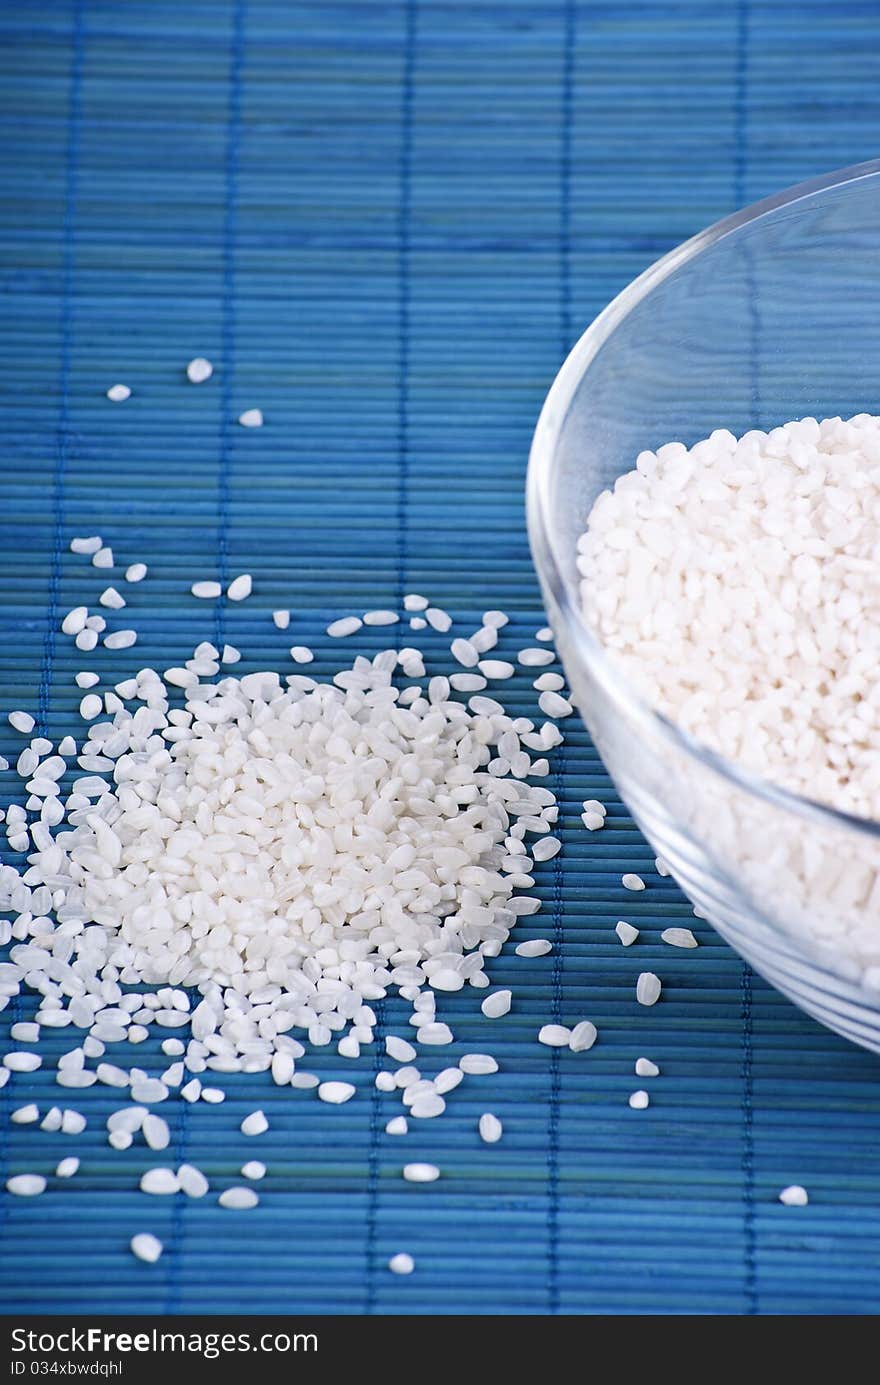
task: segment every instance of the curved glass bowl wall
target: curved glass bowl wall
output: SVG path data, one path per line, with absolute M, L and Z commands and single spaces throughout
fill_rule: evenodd
M 549 394 L 536 429 L 529 469 L 528 498 L 530 538 L 547 608 L 575 700 L 611 774 L 640 827 L 699 910 L 754 968 L 809 1013 L 856 1042 L 880 1051 L 880 825 L 854 819 L 786 793 L 703 749 L 644 705 L 611 663 L 580 618 L 575 544 L 597 495 L 633 466 L 638 452 L 677 439 L 690 445 L 722 426 L 738 434 L 800 418 L 880 412 L 880 160 L 789 190 L 711 228 L 653 266 L 606 309 L 572 350 Z

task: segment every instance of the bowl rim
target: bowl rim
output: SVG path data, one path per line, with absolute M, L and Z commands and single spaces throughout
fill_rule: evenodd
M 632 687 L 582 617 L 579 602 L 559 566 L 550 536 L 550 483 L 556 442 L 577 388 L 599 351 L 630 313 L 676 271 L 741 228 L 805 198 L 880 176 L 880 158 L 841 168 L 783 189 L 710 225 L 651 264 L 608 303 L 578 339 L 561 366 L 547 394 L 534 429 L 527 472 L 526 503 L 529 538 L 536 569 L 554 597 L 567 630 L 589 670 L 614 701 L 621 706 L 636 727 L 661 740 L 752 796 L 820 825 L 852 830 L 869 838 L 880 838 L 880 821 L 851 814 L 779 786 L 711 749 L 654 709 Z

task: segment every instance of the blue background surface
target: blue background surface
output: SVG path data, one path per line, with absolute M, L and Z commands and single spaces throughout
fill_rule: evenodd
M 45 0 L 38 6 L 0 4 L 0 397 L 0 681 L 4 707 L 29 706 L 55 736 L 73 726 L 80 666 L 119 679 L 141 663 L 176 664 L 199 638 L 229 638 L 246 651 L 245 668 L 287 667 L 288 644 L 314 643 L 320 673 L 338 668 L 340 649 L 321 634 L 333 615 L 396 603 L 413 588 L 452 610 L 460 634 L 490 605 L 513 615 L 500 649 L 517 650 L 543 621 L 523 529 L 522 487 L 531 427 L 560 358 L 597 310 L 660 252 L 738 205 L 811 174 L 876 155 L 880 112 L 880 23 L 874 3 L 465 0 L 176 0 Z M 174 1158 L 196 1161 L 221 1189 L 248 1156 L 270 1165 L 256 1212 L 140 1195 L 136 1179 L 157 1157 L 105 1145 L 108 1088 L 63 1094 L 45 1068 L 0 1092 L 0 1179 L 80 1153 L 81 1173 L 33 1201 L 0 1196 L 0 1286 L 4 1311 L 633 1313 L 877 1312 L 880 1308 L 879 1062 L 820 1029 L 752 976 L 703 923 L 696 953 L 662 946 L 660 928 L 690 913 L 617 802 L 582 728 L 573 727 L 553 778 L 563 807 L 565 854 L 540 870 L 541 912 L 520 935 L 553 937 L 554 954 L 531 962 L 504 951 L 491 976 L 516 991 L 509 1018 L 483 1021 L 474 992 L 446 1004 L 461 1051 L 489 1048 L 502 1064 L 497 1077 L 468 1079 L 450 1098 L 448 1115 L 396 1140 L 382 1130 L 398 1107 L 372 1087 L 378 1055 L 352 1065 L 326 1052 L 307 1065 L 357 1082 L 358 1098 L 339 1110 L 258 1077 L 228 1079 L 225 1105 L 171 1110 Z M 100 530 L 123 562 L 148 561 L 150 578 L 130 592 L 138 655 L 78 655 L 56 631 L 63 611 L 102 589 L 101 575 L 66 550 L 70 535 Z M 10 1110 L 31 1098 L 46 1107 L 65 1095 L 90 1118 L 78 1140 L 7 1123 Z M 193 578 L 253 571 L 255 597 L 225 612 L 186 596 Z M 601 1039 L 588 1055 L 554 1054 L 533 1042 L 541 1022 L 594 1019 Z M 660 1062 L 649 1111 L 628 1110 L 636 1056 Z M 128 1237 L 146 1228 L 165 1238 L 168 1253 L 152 1268 L 129 1256 Z M 664 979 L 664 999 L 651 1011 L 635 1005 L 635 976 L 648 967 Z M 609 803 L 609 827 L 591 836 L 579 825 L 579 801 L 594 794 Z M 402 1182 L 403 1159 L 431 1158 L 444 1172 L 432 1188 Z M 261 1104 L 273 1127 L 260 1141 L 239 1136 L 240 1117 Z M 198 353 L 218 366 L 209 386 L 187 386 L 182 367 Z M 483 1147 L 474 1126 L 488 1108 L 505 1121 L 502 1143 Z M 810 1188 L 809 1208 L 784 1209 L 775 1197 L 792 1180 Z M 387 1257 L 404 1248 L 418 1261 L 410 1279 L 389 1275 Z M 621 916 L 643 929 L 639 943 L 624 951 L 612 931 Z M 618 883 L 622 870 L 644 870 L 648 891 L 629 896 Z M 2 1041 L 34 1004 L 23 997 L 2 1015 Z M 267 417 L 261 432 L 236 427 L 236 414 L 257 405 Z M 290 634 L 275 632 L 267 613 L 281 604 L 295 611 Z M 102 392 L 117 379 L 133 386 L 131 401 L 113 407 Z M 388 1001 L 383 1027 L 401 1033 L 407 1007 Z M 526 710 L 531 693 L 524 677 L 506 700 Z M 128 1061 L 159 1060 L 152 1039 Z M 344 652 L 382 647 L 379 631 Z

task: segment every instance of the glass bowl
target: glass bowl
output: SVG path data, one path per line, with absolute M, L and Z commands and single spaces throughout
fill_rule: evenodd
M 863 1046 L 880 1051 L 880 823 L 848 816 L 774 786 L 697 743 L 641 701 L 586 626 L 580 613 L 575 546 L 596 496 L 635 464 L 637 453 L 675 439 L 690 445 L 721 427 L 740 434 L 752 428 L 768 429 L 792 419 L 880 412 L 880 160 L 827 175 L 762 201 L 704 231 L 653 265 L 608 306 L 581 337 L 553 382 L 536 427 L 528 473 L 529 536 L 551 623 L 575 702 L 608 769 L 640 828 L 701 914 L 761 975 L 817 1019 Z

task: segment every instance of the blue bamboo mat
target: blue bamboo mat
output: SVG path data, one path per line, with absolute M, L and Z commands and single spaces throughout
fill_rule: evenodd
M 99 576 L 65 547 L 72 533 L 103 532 L 121 560 L 149 562 L 149 581 L 130 591 L 140 662 L 167 667 L 203 638 L 226 637 L 246 651 L 246 667 L 279 666 L 290 642 L 315 644 L 319 672 L 332 672 L 340 651 L 321 635 L 328 619 L 423 591 L 456 615 L 459 634 L 489 605 L 512 613 L 501 649 L 516 650 L 543 621 L 523 530 L 523 478 L 531 428 L 556 365 L 592 315 L 658 253 L 735 206 L 801 177 L 876 154 L 880 115 L 880 27 L 872 4 L 763 0 L 558 0 L 174 0 L 43 0 L 39 6 L 0 3 L 0 395 L 0 683 L 3 707 L 32 707 L 54 737 L 72 726 L 79 666 L 122 677 L 133 665 L 128 655 L 76 656 L 55 632 L 61 612 L 98 593 Z M 0 1092 L 0 1178 L 80 1153 L 81 1173 L 35 1200 L 0 1198 L 0 1288 L 4 1312 L 748 1313 L 880 1311 L 880 1066 L 806 1019 L 749 973 L 702 923 L 699 951 L 684 954 L 658 942 L 663 925 L 692 920 L 614 796 L 584 730 L 572 727 L 556 768 L 566 851 L 540 875 L 543 910 L 521 933 L 555 940 L 553 955 L 529 962 L 504 949 L 492 977 L 516 992 L 506 1020 L 483 1021 L 474 993 L 447 1003 L 458 1046 L 496 1053 L 501 1073 L 462 1084 L 444 1116 L 397 1140 L 382 1133 L 396 1106 L 373 1090 L 373 1057 L 354 1065 L 324 1053 L 309 1066 L 356 1081 L 357 1099 L 336 1109 L 258 1077 L 229 1079 L 225 1106 L 172 1109 L 173 1149 L 226 1187 L 245 1157 L 270 1166 L 256 1212 L 138 1194 L 137 1177 L 156 1157 L 106 1146 L 107 1088 L 71 1093 L 90 1124 L 78 1140 L 7 1123 L 13 1105 L 59 1099 L 47 1069 Z M 219 615 L 185 595 L 194 577 L 254 572 L 255 597 Z M 533 1042 L 540 1023 L 594 1019 L 601 1039 L 588 1055 L 554 1054 Z M 127 1239 L 144 1228 L 163 1236 L 169 1253 L 153 1268 L 133 1261 Z M 663 1001 L 650 1011 L 635 1005 L 635 976 L 649 967 L 664 979 Z M 404 1158 L 438 1162 L 444 1178 L 429 1188 L 402 1182 Z M 580 799 L 609 802 L 609 827 L 589 836 L 578 823 Z M 273 1125 L 260 1141 L 239 1136 L 241 1115 L 261 1104 Z M 209 386 L 188 387 L 181 370 L 198 353 L 218 365 Z M 504 1119 L 502 1143 L 482 1146 L 474 1125 L 487 1108 Z M 807 1209 L 781 1208 L 776 1193 L 793 1180 L 810 1189 Z M 612 931 L 621 916 L 642 928 L 640 942 L 624 951 Z M 384 1268 L 398 1249 L 414 1254 L 417 1271 L 405 1280 Z M 262 407 L 266 427 L 248 433 L 232 421 L 243 408 Z M 643 1053 L 661 1064 L 662 1078 L 637 1082 L 632 1063 Z M 619 887 L 622 870 L 643 870 L 650 887 L 637 897 Z M 128 404 L 111 406 L 102 391 L 119 379 L 135 390 Z M 281 605 L 295 611 L 289 636 L 274 631 L 268 612 Z M 34 1008 L 24 997 L 2 1015 L 2 1036 Z M 631 1112 L 627 1094 L 650 1084 L 652 1107 Z M 383 1024 L 399 1033 L 406 1007 L 389 1000 Z M 526 709 L 529 689 L 521 679 L 510 702 Z M 0 753 L 10 754 L 16 735 L 0 727 Z

